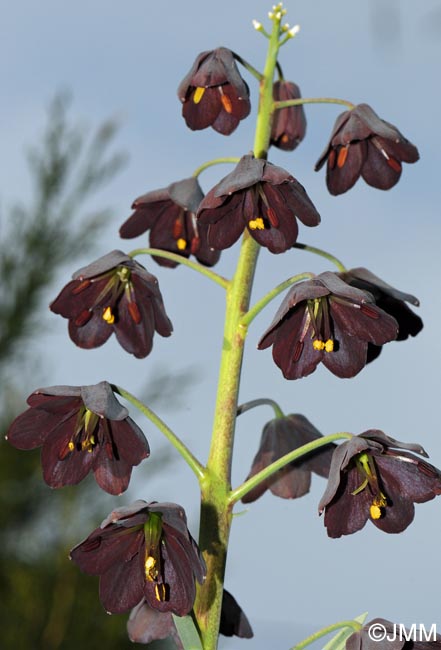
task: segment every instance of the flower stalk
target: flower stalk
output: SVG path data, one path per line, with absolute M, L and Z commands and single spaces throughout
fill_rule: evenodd
M 231 489 L 231 464 L 242 362 L 247 329 L 241 320 L 248 311 L 256 264 L 260 247 L 254 239 L 245 231 L 235 274 L 227 290 L 223 349 L 221 357 L 212 439 L 205 478 L 201 484 L 201 516 L 199 546 L 203 553 L 207 568 L 206 582 L 199 588 L 194 609 L 204 650 L 215 650 L 217 646 L 227 548 L 232 519 L 232 503 L 227 500 Z M 259 104 L 254 143 L 254 156 L 266 159 L 271 133 L 271 116 L 273 108 L 273 82 L 279 46 L 281 16 L 275 15 L 273 19 L 273 26 L 268 45 L 266 64 L 260 86 Z
M 230 493 L 228 499 L 228 503 L 232 506 L 249 492 L 256 487 L 262 482 L 270 477 L 276 472 L 284 467 L 288 464 L 317 449 L 338 440 L 345 439 L 351 439 L 353 434 L 346 432 L 340 432 L 323 437 L 301 446 L 278 459 L 256 474 Z
M 112 386 L 113 390 L 122 397 L 128 401 L 134 406 L 160 430 L 172 445 L 180 454 L 200 481 L 204 478 L 205 474 L 204 468 L 202 465 L 172 430 L 149 408 L 128 391 L 118 386 Z
M 165 258 L 188 267 L 207 277 L 220 286 L 225 289 L 229 286 L 229 281 L 222 276 L 202 265 L 196 262 L 191 261 L 184 257 L 175 253 L 160 249 L 152 248 L 140 248 L 132 251 L 127 255 L 132 258 L 133 258 L 139 255 L 148 255 Z
M 348 620 L 344 621 L 341 621 L 330 625 L 314 633 L 306 638 L 298 644 L 292 647 L 291 650 L 302 650 L 324 636 L 325 636 L 337 630 L 342 629 L 349 628 L 354 630 L 354 632 L 358 632 L 362 628 L 362 624 L 354 620 Z

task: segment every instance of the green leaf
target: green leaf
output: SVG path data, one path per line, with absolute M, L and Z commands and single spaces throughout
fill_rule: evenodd
M 191 616 L 180 617 L 173 614 L 173 620 L 178 632 L 180 638 L 185 650 L 203 650 L 203 648 L 197 629 Z

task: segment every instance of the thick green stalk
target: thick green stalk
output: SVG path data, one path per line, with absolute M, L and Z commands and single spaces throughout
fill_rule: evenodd
M 231 486 L 231 465 L 241 369 L 247 328 L 240 321 L 249 308 L 250 299 L 259 246 L 246 230 L 243 237 L 241 250 L 235 274 L 227 290 L 223 348 L 221 358 L 212 439 L 205 477 L 201 482 L 201 516 L 199 544 L 207 565 L 207 579 L 199 590 L 194 609 L 202 640 L 204 650 L 215 650 L 217 646 L 225 567 L 229 535 L 232 519 L 232 507 L 227 504 Z M 273 107 L 272 89 L 279 44 L 280 20 L 274 19 L 263 77 L 260 84 L 260 94 L 254 146 L 254 156 L 266 159 L 271 131 L 271 115 Z

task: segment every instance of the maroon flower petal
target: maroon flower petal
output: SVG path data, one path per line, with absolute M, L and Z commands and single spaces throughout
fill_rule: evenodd
M 363 165 L 362 174 L 363 179 L 370 185 L 378 189 L 387 190 L 394 186 L 399 180 L 402 172 L 402 168 L 400 162 L 394 159 L 388 158 L 381 151 L 374 143 L 372 139 L 368 144 L 366 160 Z
M 288 315 L 275 333 L 272 355 L 275 362 L 281 369 L 286 379 L 297 379 L 311 374 L 316 368 L 318 364 L 323 358 L 324 352 L 319 350 L 314 350 L 310 329 L 309 327 L 302 342 L 300 337 L 303 331 L 306 315 L 305 311 L 300 308 Z
M 118 563 L 126 564 L 136 556 L 138 556 L 144 544 L 144 534 L 142 530 L 129 531 L 125 528 L 121 526 L 121 528 L 112 526 L 105 528 L 97 528 L 82 542 L 72 549 L 70 553 L 70 557 L 79 567 L 83 572 L 92 575 L 100 575 L 109 572 L 114 565 Z
M 92 451 L 73 449 L 71 452 L 68 448 L 69 442 L 72 442 L 77 421 L 77 415 L 76 413 L 66 420 L 61 422 L 57 428 L 52 431 L 50 436 L 46 438 L 42 448 L 41 459 L 44 480 L 51 488 L 58 488 L 67 485 L 75 485 L 85 478 L 85 477 L 91 469 L 95 456 L 98 452 L 96 446 Z
M 143 596 L 144 579 L 144 558 L 142 553 L 138 553 L 125 563 L 118 563 L 114 565 L 105 573 L 100 577 L 99 590 L 100 601 L 107 612 L 114 614 L 125 613 L 139 603 Z
M 137 298 L 136 302 L 137 310 L 137 319 L 135 320 L 132 313 L 131 302 L 125 293 L 121 298 L 118 308 L 118 315 L 113 326 L 118 341 L 125 350 L 138 358 L 144 358 L 149 354 L 152 348 L 155 325 L 153 307 L 151 300 L 145 300 L 142 296 L 137 293 Z
M 372 503 L 372 495 L 368 489 L 364 489 L 359 493 L 355 495 L 352 493 L 360 487 L 360 477 L 357 470 L 354 468 L 341 474 L 339 486 L 334 499 L 326 505 L 324 519 L 324 523 L 326 527 L 329 537 L 334 538 L 354 533 L 363 528 L 369 517 L 369 509 Z
M 93 311 L 89 320 L 84 324 L 80 326 L 76 325 L 74 320 L 69 320 L 68 329 L 69 335 L 72 341 L 79 347 L 83 349 L 93 349 L 99 347 L 105 343 L 111 335 L 113 331 L 112 326 L 107 323 L 102 317 L 103 310 L 99 309 Z
M 103 490 L 113 495 L 120 495 L 128 488 L 132 470 L 132 465 L 124 460 L 113 456 L 108 456 L 105 449 L 101 449 L 100 452 L 93 465 L 93 469 L 96 482 Z
M 168 637 L 172 638 L 177 650 L 184 650 L 175 626 L 171 612 L 159 612 L 151 608 L 143 599 L 132 611 L 128 619 L 127 628 L 129 638 L 132 642 L 148 644 L 156 640 L 164 639 Z
M 10 426 L 7 433 L 6 438 L 11 445 L 18 449 L 24 450 L 28 450 L 36 448 L 42 445 L 47 437 L 58 424 L 59 418 L 52 414 L 30 408 L 25 412 L 17 417 Z
M 355 376 L 366 366 L 367 350 L 368 346 L 367 342 L 349 335 L 337 325 L 334 320 L 335 327 L 334 332 L 335 338 L 334 351 L 329 353 L 325 353 L 322 359 L 324 366 L 335 375 L 341 378 L 350 378 Z
M 335 196 L 342 194 L 352 188 L 360 176 L 367 157 L 367 146 L 365 142 L 361 141 L 352 144 L 347 148 L 340 148 L 335 150 L 335 162 L 331 163 L 329 159 L 328 160 L 326 179 L 328 189 L 331 194 Z M 344 159 L 344 164 L 338 163 Z
M 350 337 L 359 338 L 364 341 L 372 343 L 376 345 L 381 345 L 396 339 L 398 331 L 398 324 L 394 318 L 373 304 L 365 303 L 358 305 L 347 304 L 335 301 L 331 298 L 329 302 L 333 320 L 336 328 L 338 327 L 339 331 Z

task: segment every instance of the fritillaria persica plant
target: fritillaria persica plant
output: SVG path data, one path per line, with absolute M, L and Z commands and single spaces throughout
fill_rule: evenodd
M 273 359 L 288 381 L 310 376 L 321 362 L 337 378 L 352 378 L 379 355 L 385 344 L 419 334 L 423 322 L 410 307 L 419 305 L 417 298 L 394 288 L 365 268 L 348 269 L 330 253 L 298 242 L 299 233 L 320 225 L 321 218 L 312 198 L 291 172 L 271 163 L 271 146 L 291 153 L 306 134 L 305 104 L 326 103 L 344 106 L 315 169 L 326 165 L 326 183 L 333 196 L 348 191 L 361 176 L 369 185 L 387 191 L 401 178 L 402 164 L 417 162 L 418 150 L 395 127 L 378 116 L 370 106 L 333 98 L 304 98 L 295 82 L 284 79 L 278 53 L 299 31 L 284 23 L 285 10 L 280 2 L 269 12 L 269 30 L 256 20 L 253 27 L 267 40 L 267 57 L 262 73 L 225 46 L 200 53 L 177 90 L 185 123 L 192 131 L 210 127 L 227 137 L 249 116 L 253 94 L 241 74 L 248 73 L 258 86 L 255 140 L 240 158 L 219 158 L 202 163 L 190 176 L 186 169 L 181 180 L 165 178 L 163 189 L 149 188 L 132 203 L 133 212 L 119 228 L 123 240 L 149 234 L 150 248 L 109 252 L 76 272 L 50 304 L 51 311 L 67 319 L 70 339 L 79 347 L 89 349 L 103 345 L 113 332 L 123 350 L 142 360 L 152 353 L 155 333 L 168 338 L 173 330 L 157 280 L 137 259 L 150 256 L 166 273 L 181 264 L 218 284 L 226 295 L 225 322 L 211 445 L 208 458 L 202 461 L 163 420 L 124 388 L 103 381 L 96 385 L 37 388 L 28 399 L 29 409 L 17 417 L 8 430 L 7 440 L 18 449 L 40 448 L 44 481 L 53 488 L 76 484 L 92 471 L 100 488 L 115 496 L 127 490 L 133 468 L 150 455 L 148 442 L 120 399 L 137 409 L 160 430 L 181 455 L 199 482 L 201 499 L 199 541 L 187 528 L 186 515 L 181 505 L 148 499 L 115 508 L 90 535 L 71 550 L 70 557 L 84 573 L 99 576 L 99 598 L 108 613 L 130 612 L 127 631 L 131 640 L 143 643 L 169 637 L 177 648 L 215 650 L 220 634 L 252 637 L 251 624 L 233 596 L 223 587 L 233 510 L 237 502 L 252 503 L 266 491 L 285 499 L 296 499 L 308 492 L 313 473 L 329 479 L 318 508 L 330 538 L 359 532 L 369 521 L 384 533 L 400 533 L 414 521 L 414 505 L 441 495 L 441 472 L 425 460 L 426 452 L 419 444 L 399 442 L 375 428 L 356 435 L 345 431 L 323 436 L 302 413 L 286 415 L 270 395 L 239 405 L 241 369 L 248 329 L 257 314 L 288 289 L 274 316 L 269 306 L 268 327 L 260 336 L 259 349 L 272 348 Z M 318 275 L 298 272 L 250 306 L 254 274 L 261 246 L 273 254 L 294 253 L 294 247 L 326 258 L 334 266 Z M 235 423 L 239 414 L 261 405 L 272 406 L 275 416 L 264 425 L 261 441 L 243 484 L 232 487 L 231 472 Z M 359 619 L 333 624 L 298 645 L 299 649 L 340 626 L 350 630 L 334 648 L 371 647 L 363 621 Z M 207 167 L 229 163 L 235 166 L 204 195 L 199 178 Z M 237 246 L 237 265 L 228 279 L 212 270 L 224 249 Z

